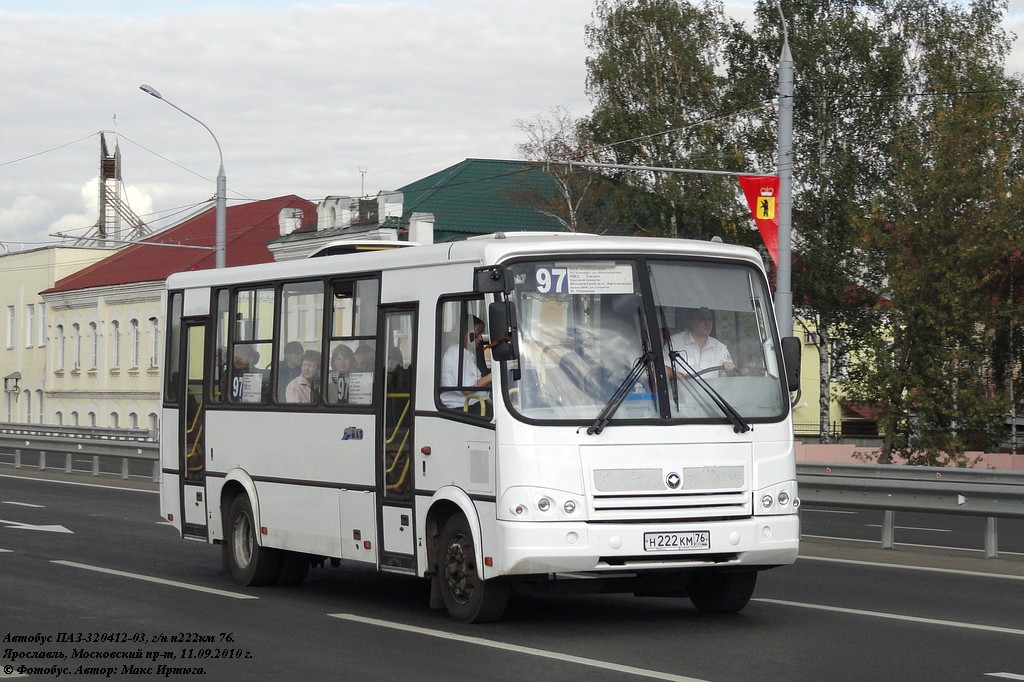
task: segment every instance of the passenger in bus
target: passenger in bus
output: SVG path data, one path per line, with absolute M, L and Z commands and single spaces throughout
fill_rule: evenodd
M 291 341 L 284 346 L 283 353 L 283 360 L 279 362 L 277 383 L 278 389 L 278 402 L 286 402 L 286 391 L 288 384 L 296 378 L 300 376 L 302 359 L 304 351 L 302 344 L 296 341 Z
M 349 377 L 354 365 L 354 354 L 351 348 L 343 343 L 339 343 L 332 352 L 328 378 L 326 399 L 329 404 L 349 404 Z
M 233 349 L 231 374 L 230 379 L 224 374 L 227 383 L 225 387 L 231 402 L 251 403 L 268 402 L 270 387 L 266 372 L 257 367 L 261 355 L 254 344 L 236 344 Z
M 316 351 L 310 350 L 303 353 L 300 371 L 300 375 L 291 381 L 286 387 L 286 402 L 291 403 L 298 403 L 311 404 L 317 401 L 319 389 L 319 378 L 321 354 Z
M 735 365 L 727 346 L 710 335 L 713 327 L 713 314 L 710 309 L 703 307 L 691 311 L 688 317 L 687 329 L 671 336 L 671 349 L 680 354 L 683 360 L 696 371 L 720 367 L 727 373 L 735 371 Z M 677 365 L 674 369 L 676 378 L 685 378 L 689 375 Z
M 365 343 L 359 345 L 354 352 L 354 366 L 353 371 L 358 372 L 372 372 L 375 353 L 374 346 Z
M 477 316 L 470 316 L 461 344 L 453 342 L 445 352 L 442 361 L 441 387 L 460 387 L 467 390 L 444 391 L 440 397 L 443 405 L 448 408 L 490 418 L 492 411 L 489 399 L 485 398 L 484 391 L 474 391 L 473 389 L 489 390 L 492 378 L 490 373 L 482 374 L 476 363 L 476 348 L 482 341 L 482 337 L 475 332 L 477 322 L 483 329 L 483 322 Z M 460 354 L 462 358 L 460 370 Z

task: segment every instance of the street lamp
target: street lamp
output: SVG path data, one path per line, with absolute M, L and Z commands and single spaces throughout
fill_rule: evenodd
M 220 165 L 217 178 L 217 184 L 215 204 L 216 208 L 215 268 L 225 268 L 226 220 L 226 179 L 223 161 L 223 156 L 219 142 L 211 129 L 204 123 L 194 116 L 163 97 L 156 89 L 149 85 L 144 84 L 139 87 L 144 92 L 164 102 L 198 123 L 209 132 L 217 147 L 220 160 Z
M 775 302 L 777 322 L 781 336 L 789 336 L 793 333 L 791 276 L 792 256 L 792 184 L 793 162 L 793 115 L 794 69 L 793 60 L 788 41 L 788 30 L 779 0 L 775 4 L 780 15 L 783 43 L 779 63 L 779 82 L 778 89 L 779 107 L 777 137 L 778 155 L 778 170 L 780 181 L 778 216 L 779 220 L 778 243 L 778 261 L 776 273 L 776 293 Z

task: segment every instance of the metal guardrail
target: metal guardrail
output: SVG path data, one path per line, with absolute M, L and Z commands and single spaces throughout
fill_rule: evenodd
M 47 454 L 64 455 L 64 469 L 67 474 L 72 472 L 73 457 L 78 456 L 92 457 L 92 476 L 100 476 L 100 457 L 121 458 L 121 478 L 128 479 L 129 460 L 147 460 L 153 462 L 152 477 L 154 482 L 159 481 L 159 441 L 157 433 L 143 429 L 124 429 L 22 424 L 0 424 L 0 448 L 14 451 L 16 468 L 22 468 L 22 453 L 26 451 L 38 453 L 38 468 L 44 471 L 47 467 Z
M 889 549 L 893 548 L 894 514 L 897 510 L 986 517 L 985 554 L 989 559 L 998 557 L 998 518 L 1024 518 L 1024 472 L 897 465 L 801 464 L 796 465 L 800 502 L 818 507 L 881 510 L 885 512 L 882 531 L 882 547 Z
M 903 511 L 979 516 L 986 518 L 985 553 L 990 559 L 998 556 L 998 518 L 1024 518 L 1024 472 L 895 465 L 871 465 L 799 463 L 796 469 L 802 504 L 826 508 L 871 509 L 885 511 L 882 533 L 882 547 L 893 548 L 894 512 Z M 91 456 L 93 461 L 92 475 L 99 476 L 99 457 L 116 457 L 122 459 L 122 478 L 127 480 L 129 460 L 148 460 L 153 462 L 153 481 L 159 481 L 159 435 L 149 430 L 17 424 L 0 424 L 0 447 L 15 451 L 15 467 L 21 468 L 21 451 L 38 452 L 38 469 L 47 469 L 46 454 L 64 454 L 64 472 L 71 473 L 73 456 Z

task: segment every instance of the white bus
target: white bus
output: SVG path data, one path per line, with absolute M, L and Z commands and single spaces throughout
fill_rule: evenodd
M 511 591 L 597 591 L 687 597 L 703 612 L 737 612 L 749 602 L 758 571 L 796 561 L 799 521 L 789 392 L 797 386 L 799 342 L 779 339 L 762 262 L 752 249 L 712 242 L 555 234 L 508 233 L 453 243 L 178 274 L 167 279 L 168 339 L 163 401 L 161 512 L 185 537 L 220 544 L 234 580 L 244 585 L 299 583 L 311 568 L 356 561 L 381 571 L 429 578 L 432 604 L 464 623 L 500 618 Z

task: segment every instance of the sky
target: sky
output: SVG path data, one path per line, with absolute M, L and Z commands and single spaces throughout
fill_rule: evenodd
M 359 196 L 395 189 L 468 158 L 517 158 L 516 145 L 526 137 L 516 124 L 563 106 L 578 117 L 591 111 L 585 91 L 585 27 L 591 20 L 594 0 L 307 0 L 2 0 L 0 14 L 0 246 L 11 251 L 61 242 L 54 234 L 84 235 L 97 221 L 100 130 L 121 149 L 123 179 L 130 208 L 156 228 L 165 227 L 202 206 L 214 196 L 219 157 L 213 137 L 196 122 L 138 88 L 146 83 L 211 129 L 223 153 L 229 203 L 294 194 L 315 202 L 329 195 Z M 1024 0 L 1012 0 L 1007 27 L 1024 36 Z M 726 10 L 741 20 L 751 16 L 750 0 L 734 0 Z M 1024 48 L 1016 44 L 1009 70 L 1024 72 Z

